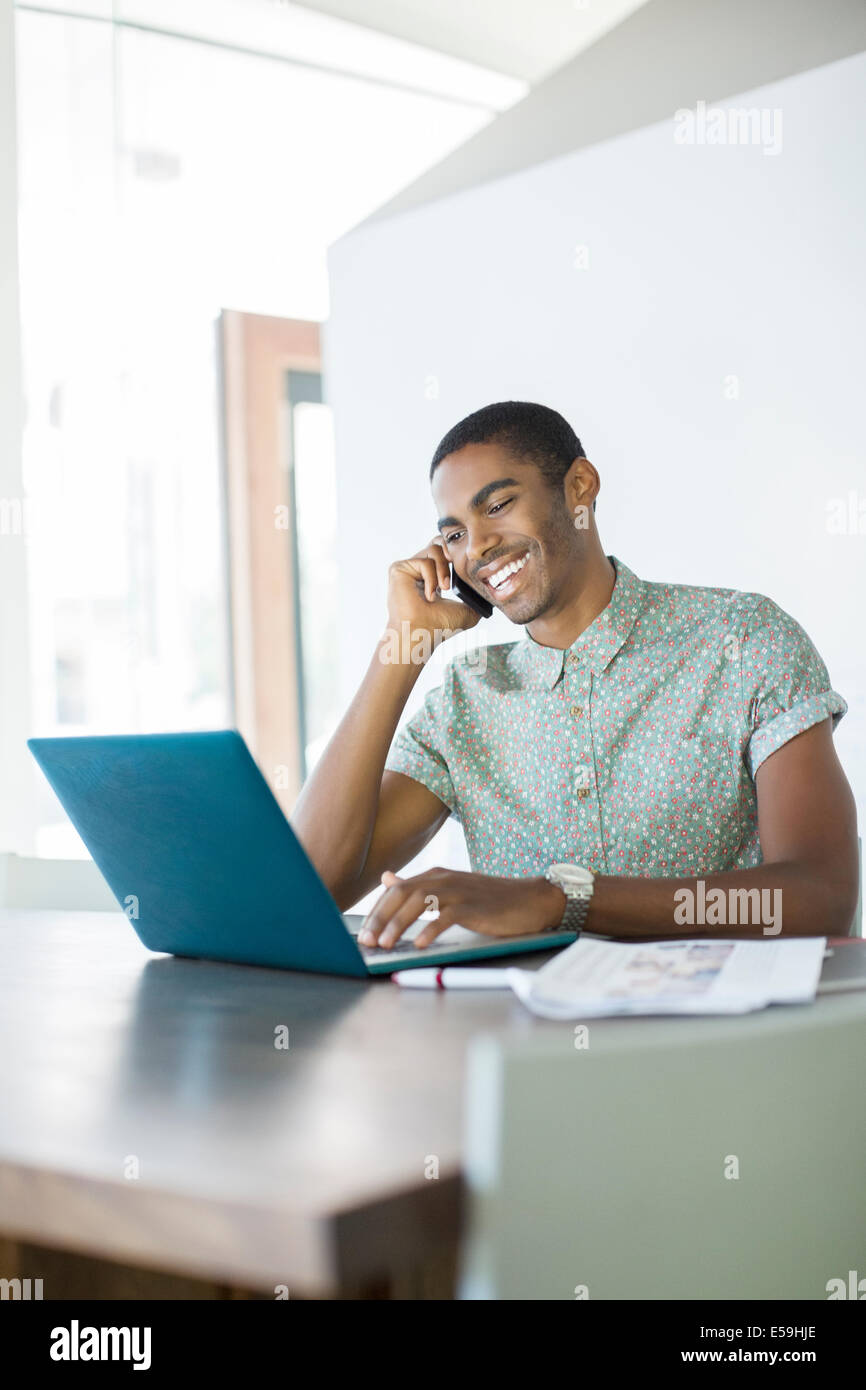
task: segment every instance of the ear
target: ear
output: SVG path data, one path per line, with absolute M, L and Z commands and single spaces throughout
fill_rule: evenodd
M 580 456 L 574 459 L 564 479 L 565 502 L 570 513 L 575 513 L 581 508 L 594 510 L 595 500 L 600 489 L 600 477 L 594 466 L 587 458 Z

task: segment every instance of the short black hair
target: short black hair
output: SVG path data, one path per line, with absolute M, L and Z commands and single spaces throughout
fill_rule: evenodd
M 449 430 L 438 445 L 430 465 L 430 479 L 444 457 L 468 445 L 494 443 L 504 448 L 519 461 L 534 463 L 552 488 L 560 486 L 574 459 L 585 456 L 580 440 L 563 416 L 553 409 L 537 403 L 520 401 L 507 401 L 488 405 L 470 414 Z

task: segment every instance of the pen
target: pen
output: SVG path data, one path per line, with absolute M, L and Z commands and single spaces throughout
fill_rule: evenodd
M 413 968 L 391 974 L 391 980 L 403 987 L 437 989 L 510 988 L 507 978 L 509 971 L 505 969 L 490 969 L 466 967 L 446 967 L 441 969 L 427 968 Z

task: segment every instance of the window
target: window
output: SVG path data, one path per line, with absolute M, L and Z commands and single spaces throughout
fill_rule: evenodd
M 232 722 L 231 670 L 221 477 L 217 323 L 223 307 L 322 321 L 328 316 L 327 246 L 522 93 L 519 85 L 336 20 L 266 3 L 138 5 L 79 0 L 59 13 L 23 4 L 16 15 L 24 434 L 33 705 L 30 731 L 41 735 L 222 727 Z M 327 610 L 335 601 L 333 542 L 329 528 L 335 482 L 327 404 L 304 396 L 292 405 L 300 547 L 299 604 L 305 652 L 305 752 L 313 760 L 334 716 L 336 653 L 327 651 Z M 84 850 L 35 768 L 39 853 L 80 854 Z M 312 617 L 314 602 L 326 616 L 324 628 Z

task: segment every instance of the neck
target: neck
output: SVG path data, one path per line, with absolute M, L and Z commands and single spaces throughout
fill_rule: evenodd
M 570 647 L 609 604 L 616 579 L 615 568 L 604 553 L 598 540 L 581 560 L 563 585 L 554 603 L 538 618 L 526 627 L 527 632 L 539 645 L 563 649 Z

